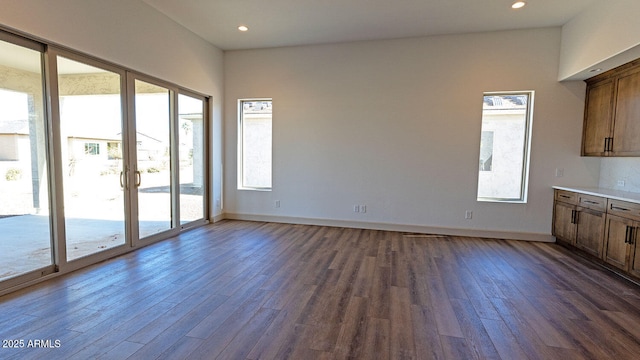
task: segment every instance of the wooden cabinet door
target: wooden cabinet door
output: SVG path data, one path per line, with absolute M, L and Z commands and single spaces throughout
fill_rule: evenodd
M 605 213 L 589 209 L 578 208 L 575 221 L 577 226 L 575 246 L 591 254 L 600 258 L 602 257 L 603 245 L 603 238 L 605 226 Z
M 638 235 L 640 224 L 640 222 L 634 222 L 634 226 L 633 231 L 631 235 L 631 240 L 632 244 L 630 246 L 631 250 L 629 268 L 629 272 L 634 276 L 640 278 L 640 247 L 637 245 L 638 241 Z
M 583 130 L 582 155 L 593 156 L 603 156 L 607 154 L 605 147 L 605 140 L 611 136 L 612 112 L 613 109 L 614 81 L 610 79 L 608 80 L 588 85 L 587 89 Z
M 572 245 L 575 244 L 576 228 L 576 224 L 573 223 L 573 211 L 575 210 L 575 206 L 559 202 L 555 202 L 554 207 L 553 230 L 553 235 L 557 238 Z
M 606 219 L 605 240 L 605 244 L 603 258 L 606 262 L 627 272 L 627 261 L 629 254 L 630 247 L 627 243 L 628 231 L 628 227 L 632 227 L 634 223 L 632 220 L 612 215 L 607 215 Z
M 620 156 L 635 156 L 640 155 L 640 71 L 636 71 L 622 76 L 618 79 L 615 112 L 615 117 L 613 125 L 613 144 L 612 149 L 613 155 Z

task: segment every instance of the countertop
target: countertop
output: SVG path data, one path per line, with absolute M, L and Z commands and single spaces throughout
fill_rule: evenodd
M 554 189 L 562 190 L 585 194 L 609 198 L 612 199 L 631 202 L 635 203 L 640 204 L 640 193 L 631 192 L 602 188 L 573 187 L 561 186 L 553 186 Z

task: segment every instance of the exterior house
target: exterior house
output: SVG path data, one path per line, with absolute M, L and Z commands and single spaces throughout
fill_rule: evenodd
M 96 171 L 107 171 L 113 163 L 113 160 L 117 160 L 121 159 L 121 140 L 116 136 L 108 138 L 97 136 L 98 137 L 74 135 L 67 137 L 67 145 L 69 168 L 69 175 L 73 175 L 86 172 L 91 173 Z M 115 164 L 116 168 L 119 165 Z
M 29 125 L 27 120 L 6 120 L 4 121 L 0 121 L 0 162 L 9 161 L 18 161 L 22 160 L 28 162 L 30 157 L 29 132 Z

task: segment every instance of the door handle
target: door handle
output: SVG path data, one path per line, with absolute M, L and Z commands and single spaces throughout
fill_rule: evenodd
M 125 170 L 121 171 L 120 174 L 120 184 L 121 188 L 126 189 L 130 188 L 129 187 L 129 185 L 128 174 L 129 170 L 125 168 Z
M 136 170 L 135 173 L 136 177 L 136 181 L 135 186 L 138 187 L 141 185 L 141 172 Z

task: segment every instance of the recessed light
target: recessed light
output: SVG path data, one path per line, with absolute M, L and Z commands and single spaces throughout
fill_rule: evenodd
M 597 68 L 589 70 L 589 72 L 599 72 L 603 70 L 600 68 Z
M 518 1 L 514 3 L 513 3 L 511 7 L 514 9 L 519 9 L 525 6 L 527 4 L 523 1 Z
M 238 30 L 244 32 L 248 31 L 248 27 L 244 25 L 242 25 L 238 27 Z

